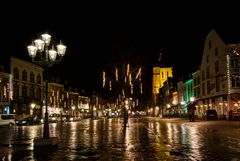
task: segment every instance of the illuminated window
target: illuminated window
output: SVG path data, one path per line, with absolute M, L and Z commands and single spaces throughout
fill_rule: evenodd
M 3 96 L 6 97 L 7 93 L 7 87 L 5 85 L 3 88 Z

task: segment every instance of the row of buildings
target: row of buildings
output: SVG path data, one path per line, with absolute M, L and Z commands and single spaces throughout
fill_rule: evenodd
M 177 82 L 173 80 L 172 67 L 168 68 L 154 67 L 153 70 L 152 93 L 153 103 L 153 108 L 148 109 L 148 113 L 154 116 L 175 115 L 187 114 L 187 104 L 194 101 L 196 105 L 196 115 L 201 117 L 204 111 L 208 109 L 215 109 L 217 112 L 219 117 L 223 117 L 228 116 L 228 111 L 240 108 L 240 44 L 228 44 L 224 42 L 214 29 L 206 37 L 200 67 L 193 73 L 191 73 L 191 77 L 187 80 L 182 80 Z
M 0 71 L 0 113 L 8 114 L 13 113 L 20 117 L 29 115 L 34 116 L 44 117 L 46 109 L 46 87 L 45 72 L 42 67 L 24 60 L 19 59 L 15 57 L 10 57 L 8 70 L 4 70 L 6 66 L 1 66 Z M 103 116 L 114 117 L 118 117 L 122 115 L 122 108 L 124 105 L 126 100 L 128 100 L 129 106 L 129 112 L 133 110 L 133 107 L 138 107 L 138 100 L 118 98 L 116 102 L 110 98 L 102 98 L 99 94 L 95 93 L 88 96 L 80 94 L 76 89 L 74 90 L 65 83 L 61 83 L 60 80 L 54 79 L 48 79 L 48 86 L 47 90 L 48 94 L 48 111 L 49 115 L 54 114 L 66 115 L 70 116 L 79 117 L 99 117 Z
M 227 116 L 229 111 L 240 108 L 240 55 L 240 44 L 226 44 L 215 31 L 214 29 L 206 36 L 202 58 L 200 66 L 191 76 L 188 80 L 175 81 L 173 76 L 172 67 L 167 68 L 157 67 L 153 67 L 152 92 L 152 106 L 148 108 L 148 114 L 153 116 L 176 115 L 183 115 L 187 114 L 187 103 L 194 101 L 196 105 L 196 115 L 201 117 L 204 111 L 208 109 L 215 109 L 221 117 Z M 2 65 L 0 69 L 0 113 L 14 113 L 18 115 L 38 115 L 42 117 L 45 110 L 45 96 L 46 90 L 44 76 L 44 68 L 11 56 L 9 65 L 10 69 L 7 73 Z M 90 97 L 82 96 L 76 91 L 66 87 L 66 85 L 57 81 L 50 81 L 48 84 L 48 107 L 49 113 L 59 113 L 76 116 L 83 114 L 94 116 L 105 116 L 109 114 L 116 113 L 121 109 L 115 104 L 102 99 L 97 94 Z
M 6 114 L 13 113 L 19 116 L 26 115 L 36 115 L 40 117 L 44 116 L 45 108 L 45 96 L 46 90 L 44 76 L 44 69 L 39 66 L 23 60 L 11 56 L 9 66 L 9 71 L 5 71 L 6 67 L 1 66 L 0 71 L 0 113 L 4 113 Z M 75 116 L 80 116 L 82 112 L 82 114 L 88 114 L 90 111 L 90 98 L 85 96 L 80 96 L 76 89 L 75 91 L 63 84 L 59 81 L 51 82 L 51 80 L 48 84 L 48 110 L 49 114 L 55 113 L 60 114 Z

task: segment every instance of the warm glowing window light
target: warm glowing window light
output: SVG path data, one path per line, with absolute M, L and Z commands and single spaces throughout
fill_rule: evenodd
M 130 64 L 128 64 L 127 67 L 127 77 L 129 75 L 130 69 Z
M 115 68 L 116 80 L 118 83 L 118 70 L 119 69 Z
M 129 79 L 129 84 L 132 85 L 132 76 L 130 72 Z
M 103 89 L 105 86 L 105 80 L 106 82 L 105 76 L 105 72 L 103 70 Z
M 129 84 L 131 85 L 131 94 L 133 94 L 133 84 Z
M 112 88 L 112 84 L 110 80 L 109 82 L 109 89 L 111 92 Z
M 141 72 L 141 68 L 139 68 L 138 72 L 135 78 L 136 80 L 139 76 L 139 80 L 140 78 Z
M 124 89 L 122 89 L 123 97 L 125 97 L 125 94 Z

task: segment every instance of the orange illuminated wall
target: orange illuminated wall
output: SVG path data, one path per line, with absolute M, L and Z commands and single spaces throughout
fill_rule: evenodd
M 159 94 L 159 90 L 162 86 L 163 88 L 164 83 L 168 78 L 169 77 L 173 77 L 172 71 L 172 67 L 165 68 L 155 67 L 153 69 L 152 89 L 152 95 L 153 103 L 154 107 L 157 103 L 156 104 L 157 98 L 157 94 Z
M 172 71 L 172 67 L 166 68 L 154 67 L 153 69 L 153 73 L 152 88 L 152 94 L 159 94 L 159 90 L 164 84 L 164 83 L 168 78 L 169 77 L 173 77 Z
M 175 106 L 176 105 L 179 103 L 178 98 L 178 92 L 173 92 L 172 95 L 172 102 Z

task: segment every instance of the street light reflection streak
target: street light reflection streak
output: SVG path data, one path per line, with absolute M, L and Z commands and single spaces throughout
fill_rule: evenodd
M 166 125 L 167 129 L 167 135 L 169 143 L 172 144 L 173 142 L 173 135 L 175 131 L 174 132 L 173 125 L 171 123 L 167 123 Z
M 180 126 L 181 130 L 181 144 L 185 144 L 187 140 L 187 137 L 189 129 L 185 126 L 187 125 L 182 125 Z
M 98 141 L 99 139 L 100 141 L 99 136 L 97 132 L 99 131 L 97 131 L 98 129 L 97 130 L 98 125 L 97 127 L 98 120 L 93 120 L 93 128 L 92 126 L 93 132 L 92 131 L 93 135 L 92 137 L 94 138 L 92 138 L 93 142 L 93 145 L 91 145 L 95 148 L 97 148 L 98 143 L 99 145 Z
M 199 132 L 197 127 L 191 126 L 181 125 L 181 141 L 180 145 L 187 145 L 188 150 L 190 150 L 191 151 L 188 153 L 192 155 L 188 157 L 190 158 L 194 158 L 196 160 L 203 160 L 200 149 L 201 149 L 203 144 L 202 144 L 200 139 L 199 136 Z M 182 147 L 178 147 L 181 148 L 182 150 Z M 183 149 L 182 151 L 184 151 Z
M 72 124 L 71 122 L 71 129 L 70 127 L 71 134 L 69 140 L 69 145 L 71 148 L 72 149 L 76 149 L 77 145 L 77 143 L 78 139 L 76 133 L 77 133 L 76 129 L 77 131 L 77 125 L 74 121 Z
M 130 143 L 132 134 L 131 136 L 130 133 L 129 128 L 125 128 L 127 129 L 123 129 L 126 131 L 125 140 L 125 144 L 129 146 L 126 147 L 126 152 L 130 150 L 132 147 L 132 145 Z
M 158 135 L 158 137 L 162 138 L 161 137 L 162 135 L 161 132 L 161 127 L 159 122 L 156 122 L 156 131 Z
M 190 142 L 192 153 L 191 153 L 197 161 L 198 160 L 203 160 L 203 158 L 202 158 L 200 149 L 202 145 L 202 144 L 199 137 L 199 132 L 197 127 L 191 127 L 190 130 L 190 135 L 191 139 L 189 140 L 192 142 Z
M 118 82 L 118 70 L 119 69 L 115 68 L 116 78 L 116 82 Z
M 50 130 L 51 136 L 56 137 L 57 133 L 57 123 L 53 123 L 49 126 L 51 126 L 51 132 Z
M 108 119 L 108 130 L 106 131 L 108 131 L 107 135 L 108 133 L 107 138 L 108 142 L 112 142 L 113 140 L 112 141 L 113 137 L 113 131 L 112 127 L 113 123 L 112 125 L 112 120 L 110 119 Z

